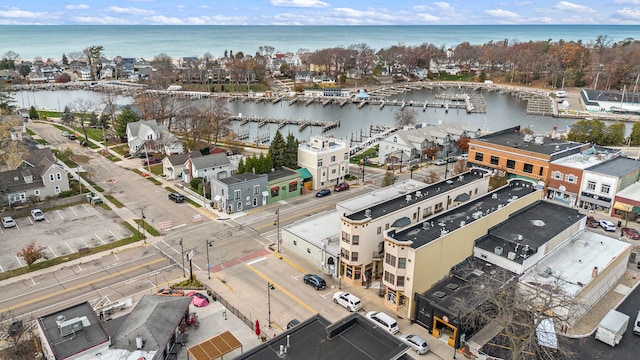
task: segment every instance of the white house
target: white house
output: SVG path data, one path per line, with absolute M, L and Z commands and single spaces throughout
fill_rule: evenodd
M 164 124 L 159 124 L 154 120 L 145 120 L 136 122 L 128 123 L 126 131 L 129 150 L 130 154 L 135 154 L 139 152 L 153 152 L 164 153 L 168 155 L 173 154 L 178 154 L 183 152 L 183 144 L 176 135 L 172 134 Z
M 313 189 L 316 190 L 327 186 L 341 183 L 349 172 L 349 141 L 342 140 L 328 137 L 311 137 L 309 142 L 300 143 L 298 149 L 298 165 L 307 169 L 313 175 Z
M 185 182 L 189 182 L 194 178 L 205 178 L 208 182 L 212 179 L 223 179 L 235 174 L 238 168 L 233 168 L 225 153 L 216 153 L 197 157 L 189 158 L 185 164 L 185 169 L 183 172 L 182 180 Z

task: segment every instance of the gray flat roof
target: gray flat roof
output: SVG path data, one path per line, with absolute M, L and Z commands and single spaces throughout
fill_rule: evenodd
M 297 171 L 292 170 L 288 169 L 278 169 L 267 173 L 268 179 L 268 181 L 270 181 L 281 178 L 294 175 L 299 175 Z
M 637 170 L 640 166 L 640 162 L 634 159 L 625 157 L 617 157 L 609 161 L 603 162 L 597 165 L 587 168 L 588 171 L 598 173 L 619 177 L 623 176 Z
M 397 232 L 390 231 L 388 235 L 399 241 L 412 241 L 411 247 L 415 249 L 423 246 L 441 237 L 443 231 L 450 232 L 455 230 L 461 227 L 461 222 L 465 221 L 463 226 L 490 212 L 494 211 L 503 206 L 507 206 L 513 199 L 522 197 L 537 191 L 534 184 L 528 181 L 522 180 L 512 180 L 508 185 L 450 210 L 409 227 Z
M 241 173 L 243 174 L 238 174 L 225 178 L 219 179 L 217 180 L 223 183 L 229 185 L 242 182 L 249 180 L 252 180 L 268 176 L 264 174 L 260 175 L 251 173 Z
M 489 229 L 488 234 L 477 240 L 475 246 L 482 249 L 493 252 L 496 246 L 500 246 L 505 250 L 501 256 L 507 258 L 508 252 L 522 249 L 528 245 L 528 256 L 535 254 L 540 247 L 559 234 L 586 216 L 575 209 L 550 201 L 539 201 L 513 214 L 505 221 Z M 523 260 L 522 256 L 517 256 L 513 261 L 522 264 Z
M 96 346 L 108 342 L 110 335 L 102 325 L 90 304 L 88 302 L 84 302 L 38 318 L 57 359 L 62 359 Z M 88 322 L 84 322 L 80 330 L 67 336 L 63 336 L 58 326 L 57 320 L 58 316 L 63 316 L 68 321 L 75 318 L 81 318 L 86 317 Z
M 520 126 L 511 128 L 485 135 L 471 141 L 475 142 L 482 142 L 509 147 L 544 155 L 550 155 L 559 154 L 574 149 L 579 149 L 585 144 L 558 139 L 554 139 L 548 136 L 540 136 L 543 143 L 536 143 L 534 138 L 539 137 L 534 135 L 531 141 L 525 141 L 525 134 L 520 132 Z M 570 151 L 571 154 L 576 151 Z
M 371 212 L 369 217 L 373 219 L 384 216 L 416 203 L 422 202 L 428 199 L 450 191 L 481 179 L 489 171 L 482 169 L 472 169 L 471 171 L 459 175 L 459 176 L 438 182 L 430 185 L 424 184 L 414 187 L 410 190 L 406 188 L 398 188 L 395 194 L 384 201 L 376 204 L 371 201 L 372 205 L 364 209 L 361 209 L 351 214 L 345 214 L 348 219 L 355 220 L 362 220 L 366 218 L 365 214 L 368 209 Z M 364 198 L 371 197 L 375 197 L 376 190 L 373 195 L 363 195 Z M 420 196 L 415 195 L 419 190 Z M 406 200 L 408 195 L 411 200 Z
M 330 210 L 301 219 L 292 224 L 286 225 L 282 229 L 316 246 L 321 249 L 326 245 L 326 250 L 329 254 L 337 256 L 339 253 L 339 230 L 340 216 L 336 210 Z
M 291 359 L 324 360 L 347 359 L 351 360 L 398 359 L 410 359 L 404 355 L 410 348 L 387 331 L 376 325 L 359 313 L 353 313 L 331 325 L 322 315 L 317 314 L 265 343 L 251 349 L 236 357 L 235 360 L 250 359 L 268 359 L 279 360 L 284 358 Z M 280 345 L 284 345 L 286 349 L 286 356 L 280 356 Z M 288 341 L 291 346 L 287 348 L 287 336 L 291 336 Z

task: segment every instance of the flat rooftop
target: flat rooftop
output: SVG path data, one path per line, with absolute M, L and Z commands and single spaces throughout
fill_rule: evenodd
M 583 170 L 613 159 L 615 157 L 620 156 L 620 151 L 611 149 L 596 149 L 592 147 L 586 151 L 559 159 L 552 162 L 555 165 L 567 167 L 575 169 L 581 169 Z
M 322 249 L 325 245 L 327 253 L 335 255 L 339 254 L 339 231 L 340 217 L 338 212 L 334 210 L 330 210 L 301 219 L 292 224 L 284 226 L 282 230 L 290 233 Z
M 637 171 L 640 166 L 640 161 L 631 158 L 623 157 L 618 157 L 606 162 L 604 162 L 586 169 L 591 172 L 604 174 L 616 177 L 620 177 L 628 174 L 634 171 Z
M 249 180 L 253 180 L 264 177 L 268 177 L 266 176 L 268 175 L 264 174 L 259 175 L 251 173 L 244 173 L 240 174 L 237 174 L 226 178 L 218 179 L 217 180 L 225 184 L 230 185 L 232 184 L 244 182 Z
M 507 206 L 514 200 L 525 196 L 537 191 L 534 184 L 528 181 L 522 180 L 512 180 L 508 185 L 450 210 L 421 222 L 397 232 L 390 231 L 388 235 L 399 241 L 412 241 L 411 247 L 415 249 L 419 248 L 439 238 L 445 234 L 465 226 L 481 217 L 502 207 Z
M 415 181 L 402 183 L 390 189 L 386 187 L 361 196 L 357 198 L 350 200 L 348 204 L 338 204 L 337 209 L 346 208 L 346 206 L 352 206 L 357 211 L 343 214 L 350 220 L 362 220 L 368 217 L 374 219 L 390 214 L 408 206 L 419 203 L 479 180 L 489 173 L 483 169 L 472 169 L 471 171 L 459 175 L 455 177 L 432 184 L 427 184 Z M 370 211 L 369 215 L 366 214 Z
M 251 349 L 236 357 L 235 360 L 250 359 L 269 359 L 278 360 L 285 359 L 332 360 L 338 359 L 365 360 L 411 359 L 406 353 L 410 348 L 395 337 L 360 314 L 354 313 L 332 324 L 318 314 L 304 321 L 265 343 Z M 281 344 L 286 350 L 286 355 L 280 355 L 280 349 Z M 289 341 L 290 347 L 286 347 L 288 335 Z
M 540 136 L 534 135 L 527 137 L 527 135 L 520 132 L 520 126 L 516 127 L 507 129 L 482 136 L 476 139 L 472 139 L 472 142 L 479 143 L 485 142 L 486 143 L 527 151 L 538 154 L 552 156 L 555 158 L 563 157 L 579 151 L 585 145 L 580 143 L 557 139 L 552 138 L 548 136 Z
M 601 271 L 605 271 L 609 265 L 617 258 L 624 255 L 632 245 L 627 243 L 595 232 L 583 230 L 572 237 L 556 250 L 522 275 L 520 281 L 526 283 L 542 287 L 548 285 L 554 288 L 559 286 L 566 295 L 575 296 L 593 281 L 592 271 L 597 267 Z M 544 272 L 548 268 L 552 270 L 550 276 L 545 276 Z M 559 278 L 566 281 L 558 281 Z
M 44 316 L 38 319 L 55 354 L 56 358 L 63 359 L 93 347 L 109 342 L 111 336 L 102 325 L 93 309 L 88 302 L 84 302 Z M 75 331 L 64 336 L 59 328 L 57 320 L 64 319 L 68 322 L 73 319 L 83 319 L 86 318 L 86 321 L 82 321 L 82 326 Z
M 581 221 L 585 216 L 576 209 L 564 206 L 555 202 L 541 200 L 513 214 L 505 221 L 489 229 L 488 234 L 477 240 L 474 246 L 494 253 L 495 246 L 499 246 L 504 249 L 502 257 L 507 258 L 510 251 L 520 255 L 526 246 L 528 257 L 536 253 L 541 246 L 577 222 Z M 522 264 L 525 259 L 518 255 L 513 261 Z
M 637 182 L 633 184 L 620 191 L 616 194 L 616 197 L 619 197 L 632 200 L 639 201 L 640 201 L 640 182 Z

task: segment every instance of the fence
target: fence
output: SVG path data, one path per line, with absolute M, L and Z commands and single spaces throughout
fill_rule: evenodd
M 5 208 L 2 212 L 4 216 L 11 216 L 15 218 L 29 216 L 31 209 L 39 208 L 44 211 L 45 211 L 51 208 L 60 207 L 77 203 L 82 202 L 86 202 L 86 197 L 83 193 L 83 195 L 78 195 L 62 198 L 48 199 L 42 202 L 34 203 L 30 204 L 26 203 L 13 208 Z
M 234 307 L 227 301 L 206 284 L 205 283 L 205 287 L 208 293 L 212 296 L 212 298 L 220 302 L 224 306 L 239 319 L 243 322 L 254 332 L 254 323 L 251 319 L 247 317 Z

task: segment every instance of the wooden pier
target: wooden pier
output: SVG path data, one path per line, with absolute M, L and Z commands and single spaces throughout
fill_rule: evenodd
M 322 127 L 322 133 L 334 128 L 339 127 L 339 122 L 306 120 L 296 119 L 279 119 L 258 117 L 254 116 L 250 117 L 246 116 L 232 116 L 228 119 L 232 121 L 239 121 L 243 125 L 252 122 L 258 122 L 258 128 L 261 128 L 268 124 L 276 124 L 279 130 L 287 125 L 293 125 L 297 126 L 300 131 L 309 126 L 313 126 Z

